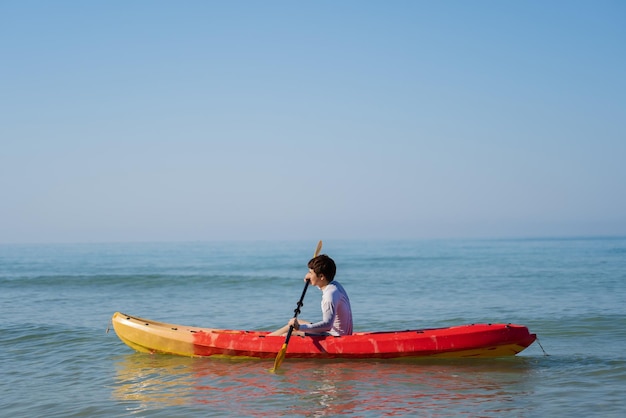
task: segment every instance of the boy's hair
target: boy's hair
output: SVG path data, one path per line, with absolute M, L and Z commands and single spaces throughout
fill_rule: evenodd
M 311 259 L 308 263 L 308 268 L 313 270 L 318 276 L 322 275 L 330 282 L 333 280 L 336 273 L 336 266 L 334 261 L 328 256 L 323 254 Z

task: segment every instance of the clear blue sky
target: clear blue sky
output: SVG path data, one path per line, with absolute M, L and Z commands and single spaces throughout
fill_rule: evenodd
M 327 239 L 626 235 L 626 2 L 620 1 L 111 1 L 24 1 L 0 1 L 0 243 L 265 239 Z

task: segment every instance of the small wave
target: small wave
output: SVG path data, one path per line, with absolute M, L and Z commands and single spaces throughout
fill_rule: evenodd
M 207 283 L 229 285 L 227 286 L 240 284 L 249 285 L 260 278 L 252 275 L 194 274 L 175 275 L 165 274 L 114 274 L 112 275 L 48 275 L 29 277 L 0 278 L 0 286 L 6 288 L 49 287 L 82 287 L 105 286 L 142 286 L 148 288 L 167 285 L 191 285 Z M 262 280 L 278 280 L 283 278 L 276 276 L 261 276 Z

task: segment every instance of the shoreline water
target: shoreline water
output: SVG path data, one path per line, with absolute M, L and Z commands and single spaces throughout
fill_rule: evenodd
M 290 317 L 301 290 L 304 267 L 316 243 L 305 242 L 94 244 L 18 246 L 0 245 L 0 308 L 4 320 L 0 326 L 0 362 L 2 369 L 3 412 L 11 416 L 268 416 L 352 415 L 365 416 L 425 414 L 429 415 L 516 416 L 559 415 L 622 416 L 625 411 L 626 361 L 623 356 L 626 291 L 626 238 L 587 238 L 583 239 L 388 241 L 324 241 L 324 250 L 338 260 L 338 276 L 350 295 L 355 317 L 355 331 L 436 327 L 482 322 L 511 322 L 525 325 L 536 334 L 549 356 L 545 356 L 536 342 L 514 359 L 472 362 L 324 362 L 286 360 L 277 376 L 268 376 L 269 363 L 176 358 L 135 353 L 106 330 L 115 311 L 181 324 L 237 329 L 273 329 Z M 319 293 L 309 292 L 301 316 L 309 319 L 319 314 Z

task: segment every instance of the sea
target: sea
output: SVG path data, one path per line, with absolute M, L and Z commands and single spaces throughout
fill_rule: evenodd
M 170 323 L 227 329 L 276 330 L 290 319 L 303 289 L 306 266 L 318 241 L 251 241 L 160 243 L 0 244 L 0 417 L 120 417 L 301 416 L 550 417 L 571 416 L 626 417 L 626 237 L 590 238 L 367 241 L 326 240 L 322 251 L 337 261 L 337 278 L 351 298 L 355 331 L 379 331 L 443 327 L 473 323 L 512 323 L 526 325 L 539 339 L 516 357 L 492 359 L 324 360 L 285 359 L 277 373 L 270 373 L 273 360 L 192 358 L 137 353 L 120 341 L 110 323 L 115 311 Z M 321 291 L 309 287 L 300 319 L 319 320 Z

